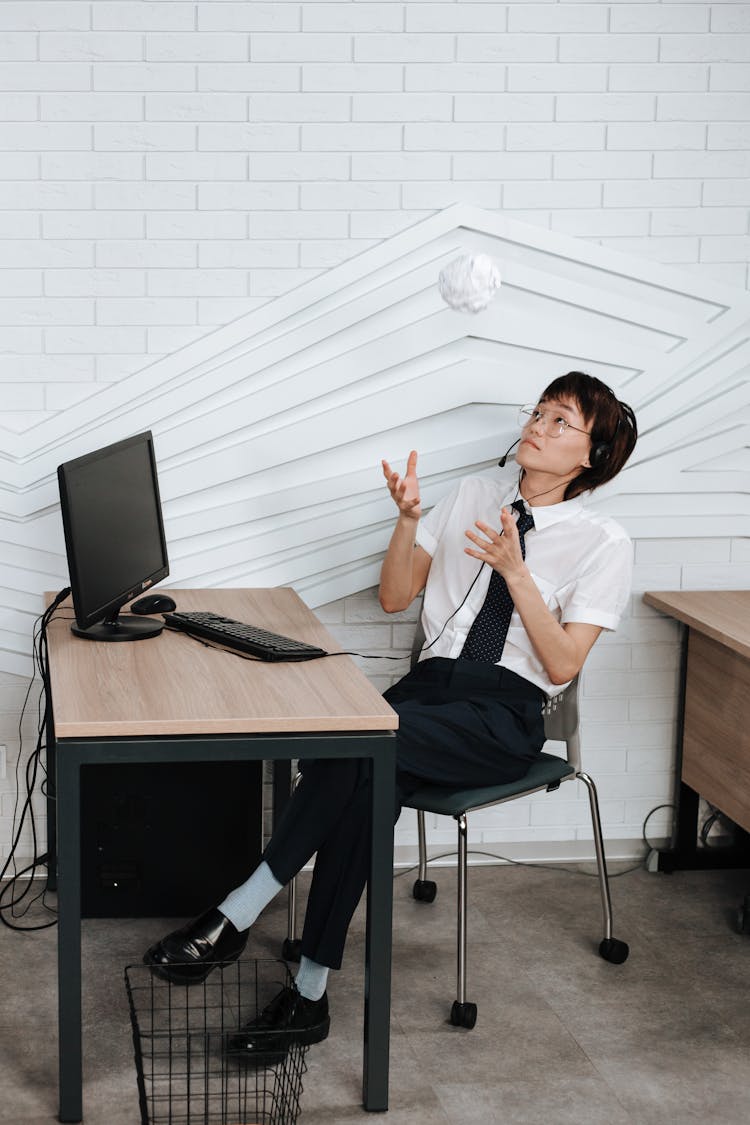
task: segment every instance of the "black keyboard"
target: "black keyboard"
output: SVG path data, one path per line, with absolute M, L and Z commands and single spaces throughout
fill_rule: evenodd
M 186 612 L 176 611 L 163 614 L 167 628 L 179 630 L 241 652 L 250 654 L 266 661 L 298 661 L 312 659 L 327 655 L 324 649 L 281 635 L 207 611 Z

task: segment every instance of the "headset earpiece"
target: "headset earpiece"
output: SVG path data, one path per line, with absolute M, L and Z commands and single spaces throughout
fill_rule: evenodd
M 606 463 L 610 456 L 612 451 L 612 444 L 615 440 L 619 431 L 621 419 L 618 415 L 614 433 L 610 442 L 602 441 L 593 444 L 589 454 L 589 460 L 591 468 L 595 469 L 600 467 Z M 618 407 L 622 408 L 618 402 Z
M 592 468 L 596 469 L 605 463 L 609 458 L 611 450 L 611 446 L 606 442 L 600 442 L 592 446 L 589 455 L 589 461 Z

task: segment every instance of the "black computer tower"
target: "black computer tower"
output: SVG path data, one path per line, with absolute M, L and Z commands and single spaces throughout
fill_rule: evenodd
M 259 861 L 262 848 L 262 761 L 239 762 L 124 764 L 82 766 L 81 775 L 81 872 L 83 917 L 193 917 L 220 901 L 229 890 L 247 878 Z

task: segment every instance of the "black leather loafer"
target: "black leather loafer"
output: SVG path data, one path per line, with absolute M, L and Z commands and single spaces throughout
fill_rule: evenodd
M 228 1052 L 241 1061 L 265 1063 L 282 1059 L 292 1042 L 308 1045 L 323 1041 L 328 1036 L 330 1024 L 327 994 L 315 1001 L 302 997 L 294 984 L 282 989 L 270 1002 L 259 1017 L 244 1025 L 242 1029 L 228 1037 Z
M 248 938 L 249 930 L 239 931 L 218 909 L 213 908 L 194 921 L 171 933 L 147 950 L 143 958 L 144 963 L 152 967 L 157 975 L 174 983 L 187 984 L 199 983 L 205 980 L 217 963 L 228 962 L 237 959 L 244 949 Z

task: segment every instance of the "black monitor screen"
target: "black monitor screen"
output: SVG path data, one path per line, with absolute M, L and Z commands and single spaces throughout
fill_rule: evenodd
M 120 607 L 154 583 L 165 577 L 169 572 L 152 435 L 147 432 L 116 443 L 59 466 L 58 477 L 67 556 L 77 627 L 73 631 L 92 639 L 125 640 L 159 632 L 162 623 L 147 619 L 117 618 Z

